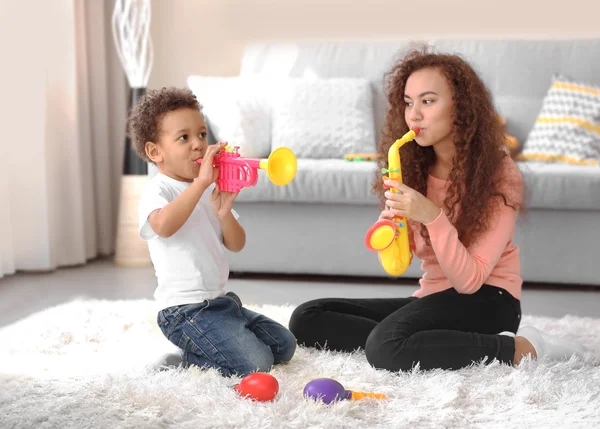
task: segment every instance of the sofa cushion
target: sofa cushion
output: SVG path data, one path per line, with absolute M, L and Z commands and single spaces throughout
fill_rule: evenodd
M 559 72 L 579 81 L 600 85 L 600 55 L 589 54 L 600 51 L 600 38 L 552 39 L 508 39 L 504 38 L 466 39 L 444 37 L 426 41 L 438 51 L 458 54 L 467 59 L 476 69 L 492 93 L 501 114 L 507 118 L 507 132 L 523 143 L 531 130 L 542 105 L 553 72 Z M 377 141 L 379 139 L 388 103 L 381 90 L 381 79 L 401 53 L 410 47 L 421 44 L 419 40 L 399 39 L 383 41 L 353 41 L 337 42 L 307 41 L 299 42 L 263 41 L 250 43 L 245 46 L 241 64 L 241 75 L 265 74 L 272 78 L 278 76 L 301 77 L 311 74 L 322 78 L 339 77 L 365 77 L 373 81 Z
M 375 152 L 375 132 L 372 95 L 370 83 L 367 79 L 357 78 L 333 78 L 329 79 L 309 78 L 290 79 L 278 82 L 277 93 L 272 108 L 272 149 L 283 145 L 294 151 L 299 158 L 311 158 L 320 159 L 342 157 L 347 153 Z
M 271 117 L 269 95 L 269 82 L 260 76 L 238 77 L 218 77 L 193 75 L 188 77 L 187 84 L 203 107 L 203 112 L 207 120 L 211 141 L 226 141 L 231 145 L 240 147 L 239 151 L 242 156 L 251 157 L 265 157 L 270 153 L 271 145 Z
M 340 159 L 299 159 L 296 177 L 290 184 L 280 187 L 270 183 L 266 171 L 260 171 L 257 186 L 243 189 L 237 198 L 237 202 L 281 202 L 327 204 L 332 203 L 354 205 L 378 205 L 378 198 L 370 191 L 375 177 L 376 162 L 351 162 Z M 517 164 L 522 172 L 526 186 L 526 204 L 531 209 L 600 210 L 600 168 L 594 167 L 563 164 L 549 164 L 541 162 L 518 162 Z
M 526 202 L 530 208 L 538 208 L 572 210 L 600 210 L 600 167 L 538 162 L 517 162 L 519 167 L 523 174 L 526 186 Z
M 297 172 L 293 181 L 287 185 L 280 187 L 270 183 L 266 171 L 259 171 L 259 178 L 256 186 L 242 189 L 236 201 L 250 202 L 254 201 L 273 202 L 358 204 L 362 205 L 376 203 L 377 199 L 370 191 L 371 185 L 375 177 L 374 162 L 351 162 L 341 159 L 307 159 L 299 158 Z

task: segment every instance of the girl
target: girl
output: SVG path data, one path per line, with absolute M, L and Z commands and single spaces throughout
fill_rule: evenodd
M 388 150 L 395 141 L 415 126 L 421 130 L 413 142 L 401 147 L 403 183 L 376 178 L 374 189 L 382 203 L 381 220 L 401 216 L 409 220 L 411 249 L 422 261 L 420 287 L 411 297 L 391 299 L 320 299 L 304 303 L 295 310 L 290 321 L 290 328 L 300 344 L 346 351 L 364 348 L 368 362 L 375 367 L 392 371 L 409 370 L 418 363 L 421 369 L 458 369 L 483 360 L 517 364 L 524 356 L 562 358 L 583 353 L 583 349 L 562 339 L 550 337 L 531 327 L 521 329 L 517 337 L 521 316 L 521 286 L 519 248 L 513 242 L 517 214 L 521 210 L 524 186 L 520 171 L 504 149 L 504 135 L 491 95 L 473 68 L 458 56 L 413 51 L 397 62 L 386 76 L 386 91 L 390 106 L 378 151 L 382 155 L 379 167 L 386 167 Z M 397 188 L 400 193 L 391 193 L 386 187 Z

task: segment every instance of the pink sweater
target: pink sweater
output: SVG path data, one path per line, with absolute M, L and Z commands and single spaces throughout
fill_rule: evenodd
M 484 283 L 502 288 L 520 300 L 522 281 L 520 274 L 519 247 L 513 243 L 517 212 L 502 202 L 492 218 L 489 229 L 482 234 L 478 240 L 467 248 L 458 240 L 458 233 L 443 211 L 434 221 L 423 225 L 428 228 L 432 247 L 427 247 L 417 228 L 413 224 L 414 254 L 422 260 L 421 268 L 424 273 L 419 282 L 421 287 L 412 296 L 421 297 L 453 287 L 461 294 L 472 294 L 478 291 Z M 507 157 L 503 163 L 505 178 L 512 179 L 502 183 L 512 183 L 502 190 L 507 193 L 510 203 L 521 202 L 523 193 L 523 183 L 521 173 L 513 160 Z M 449 183 L 429 175 L 426 196 L 442 208 Z

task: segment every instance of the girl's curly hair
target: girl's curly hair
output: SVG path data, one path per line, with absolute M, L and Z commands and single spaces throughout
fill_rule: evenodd
M 201 112 L 203 108 L 192 91 L 186 88 L 161 88 L 163 89 L 151 90 L 146 93 L 131 110 L 128 120 L 129 135 L 134 145 L 136 152 L 140 158 L 147 162 L 151 162 L 146 153 L 145 148 L 146 142 L 157 142 L 160 134 L 160 123 L 164 115 L 169 112 L 182 108 L 191 108 Z
M 502 176 L 502 160 L 508 155 L 504 149 L 505 135 L 490 93 L 476 72 L 467 62 L 457 55 L 430 53 L 426 48 L 412 50 L 398 60 L 384 76 L 384 87 L 389 103 L 386 121 L 378 147 L 379 160 L 373 190 L 379 197 L 383 209 L 385 202 L 381 168 L 387 167 L 389 147 L 409 130 L 405 118 L 405 108 L 404 93 L 407 80 L 413 72 L 426 68 L 437 69 L 445 76 L 453 92 L 455 118 L 453 122 L 454 139 L 456 154 L 448 179 L 450 183 L 443 208 L 457 230 L 461 241 L 467 248 L 488 228 L 491 217 L 496 206 L 490 204 L 495 197 L 501 197 L 505 205 L 517 210 L 522 207 L 520 201 L 509 201 L 509 197 L 503 190 L 507 189 L 506 176 Z M 426 196 L 429 168 L 435 163 L 435 154 L 432 147 L 422 147 L 415 143 L 409 143 L 400 148 L 403 183 Z M 427 245 L 431 245 L 428 230 L 412 223 L 420 232 Z M 415 244 L 411 233 L 411 244 Z

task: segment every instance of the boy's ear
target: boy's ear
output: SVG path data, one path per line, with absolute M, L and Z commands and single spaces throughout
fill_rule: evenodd
M 150 160 L 156 164 L 161 162 L 163 161 L 163 157 L 162 153 L 158 144 L 149 141 L 145 143 L 145 150 L 146 154 Z

